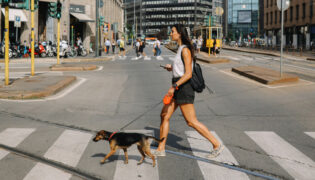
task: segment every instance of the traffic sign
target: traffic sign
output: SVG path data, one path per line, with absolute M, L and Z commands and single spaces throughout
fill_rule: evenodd
M 221 16 L 223 15 L 224 11 L 222 7 L 216 7 L 215 11 L 216 15 Z
M 281 7 L 282 7 L 284 11 L 287 10 L 290 5 L 290 0 L 277 0 L 277 6 L 280 11 L 282 10 Z M 281 4 L 282 1 L 282 6 Z
M 14 26 L 17 27 L 21 27 L 21 17 L 19 16 L 15 16 L 14 19 Z

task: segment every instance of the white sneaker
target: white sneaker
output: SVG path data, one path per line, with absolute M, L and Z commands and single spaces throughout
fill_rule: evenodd
M 150 60 L 150 59 L 147 55 L 146 57 L 145 55 L 144 60 Z
M 122 56 L 119 56 L 119 58 L 122 58 Z
M 223 151 L 224 147 L 225 146 L 221 145 L 217 148 L 212 150 L 208 156 L 207 154 L 207 158 L 209 158 L 209 159 L 217 157 L 219 155 L 221 155 L 219 154 Z

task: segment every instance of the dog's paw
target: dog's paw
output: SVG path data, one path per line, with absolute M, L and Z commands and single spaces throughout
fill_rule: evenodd
M 99 162 L 101 163 L 99 164 L 104 164 L 106 162 L 103 160 Z
M 128 164 L 128 161 L 124 161 L 124 164 Z

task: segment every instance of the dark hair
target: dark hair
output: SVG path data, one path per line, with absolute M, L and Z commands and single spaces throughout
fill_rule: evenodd
M 187 30 L 184 26 L 180 24 L 177 24 L 172 26 L 175 27 L 177 31 L 181 36 L 182 44 L 188 46 L 186 47 L 190 50 L 192 58 L 194 58 L 195 55 L 194 50 L 194 46 L 193 46 L 191 41 Z

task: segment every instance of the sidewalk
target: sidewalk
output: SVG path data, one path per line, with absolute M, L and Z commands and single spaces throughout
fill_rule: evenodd
M 256 49 L 252 48 L 236 47 L 231 47 L 226 45 L 222 47 L 224 48 L 223 49 L 235 51 L 245 52 L 250 53 L 260 54 L 273 56 L 280 57 L 280 51 L 270 50 Z M 289 53 L 284 50 L 283 53 L 283 57 L 288 58 L 286 59 L 300 60 L 304 60 L 315 61 L 315 52 L 310 51 L 304 52 L 302 52 L 302 56 L 301 57 L 300 52 L 289 52 Z

